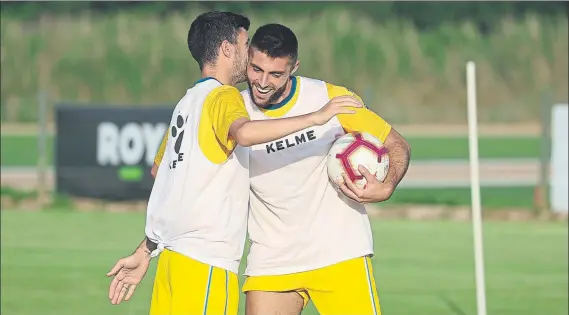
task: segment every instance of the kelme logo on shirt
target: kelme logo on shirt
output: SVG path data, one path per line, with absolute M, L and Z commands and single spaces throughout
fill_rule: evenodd
M 308 130 L 308 131 L 292 136 L 266 144 L 266 150 L 267 154 L 287 149 L 306 142 L 311 141 L 316 139 L 316 136 L 314 134 L 314 130 Z
M 185 118 L 178 112 L 175 123 L 171 126 L 170 131 L 170 136 L 173 141 L 175 141 L 174 146 L 174 154 L 170 155 L 175 158 L 169 162 L 169 169 L 175 169 L 178 163 L 183 161 L 183 155 L 185 154 L 180 152 L 183 139 L 185 131 L 184 128 L 187 121 L 187 117 Z
M 153 163 L 155 154 L 167 127 L 167 125 L 163 123 L 156 124 L 131 122 L 127 123 L 120 127 L 112 122 L 102 122 L 97 127 L 97 161 L 100 166 L 116 166 L 120 167 L 117 174 L 120 179 L 127 181 L 140 181 L 145 172 L 143 168 L 140 164 L 150 167 Z

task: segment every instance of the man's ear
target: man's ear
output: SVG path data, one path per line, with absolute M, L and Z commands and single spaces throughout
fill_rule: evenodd
M 220 48 L 221 52 L 220 53 L 226 57 L 231 59 L 232 51 L 234 48 L 232 44 L 226 40 L 224 40 L 221 45 Z
M 300 65 L 300 61 L 298 59 L 295 63 L 291 72 L 291 75 L 295 73 L 298 69 Z

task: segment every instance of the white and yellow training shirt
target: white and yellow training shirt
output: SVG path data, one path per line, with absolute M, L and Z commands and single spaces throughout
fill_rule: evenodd
M 362 108 L 350 115 L 339 115 L 322 126 L 311 127 L 273 142 L 252 146 L 250 154 L 251 195 L 248 228 L 251 244 L 245 275 L 280 275 L 313 270 L 358 257 L 373 254 L 373 239 L 368 216 L 363 205 L 340 197 L 328 178 L 326 167 L 326 157 L 337 136 L 354 131 L 369 132 L 384 142 L 391 129 L 387 122 L 367 108 Z M 291 94 L 282 102 L 267 109 L 260 109 L 252 103 L 248 89 L 242 92 L 246 107 L 252 120 L 262 120 L 298 116 L 319 110 L 333 97 L 344 95 L 358 96 L 348 89 L 318 80 L 302 77 L 293 77 Z
M 197 81 L 195 86 L 189 89 L 174 109 L 169 128 L 158 151 L 155 161 L 159 167 L 149 200 L 147 210 L 146 236 L 158 245 L 157 255 L 164 247 L 204 263 L 237 273 L 244 246 L 246 236 L 249 193 L 249 171 L 248 148 L 236 146 L 236 142 L 229 137 L 229 128 L 236 119 L 249 117 L 242 98 L 236 87 L 223 85 L 211 77 Z

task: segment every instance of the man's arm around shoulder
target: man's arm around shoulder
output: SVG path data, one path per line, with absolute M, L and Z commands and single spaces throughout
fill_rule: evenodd
M 223 106 L 228 112 L 224 114 L 231 119 L 227 122 L 229 126 L 228 136 L 244 147 L 248 147 L 254 145 L 274 141 L 291 134 L 310 127 L 324 124 L 338 114 L 354 114 L 354 108 L 359 108 L 363 106 L 356 98 L 347 96 L 334 99 L 321 109 L 315 112 L 309 114 L 286 118 L 262 120 L 250 120 L 241 93 L 236 89 L 227 89 L 218 99 L 218 106 Z

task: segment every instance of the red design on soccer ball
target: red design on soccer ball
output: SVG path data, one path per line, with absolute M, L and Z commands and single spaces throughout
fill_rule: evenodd
M 378 158 L 379 164 L 383 155 L 387 153 L 387 149 L 384 147 L 379 148 L 372 143 L 362 138 L 362 133 L 354 132 L 355 141 L 350 144 L 342 153 L 336 154 L 336 158 L 340 160 L 343 168 L 348 176 L 352 182 L 363 179 L 365 177 L 362 175 L 356 175 L 352 166 L 349 160 L 350 155 L 354 153 L 358 147 L 362 146 L 376 153 Z

